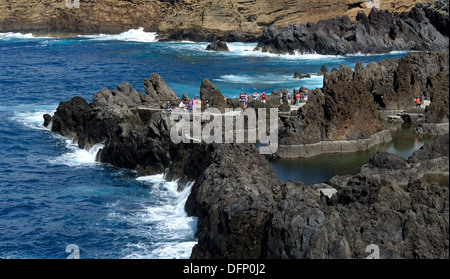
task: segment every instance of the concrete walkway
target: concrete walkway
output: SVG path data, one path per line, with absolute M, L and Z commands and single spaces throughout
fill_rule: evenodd
M 301 107 L 305 105 L 307 103 L 301 103 L 298 105 L 290 105 L 291 111 L 297 110 Z

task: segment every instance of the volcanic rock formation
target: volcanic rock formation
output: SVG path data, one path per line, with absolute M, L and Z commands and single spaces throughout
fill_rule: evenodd
M 256 149 L 245 145 L 219 145 L 206 157 L 207 161 L 196 182 L 186 205 L 187 212 L 198 217 L 198 243 L 193 250 L 191 258 L 313 258 L 317 259 L 362 258 L 367 257 L 366 248 L 370 245 L 378 245 L 380 258 L 447 258 L 449 245 L 449 188 L 430 182 L 423 175 L 433 173 L 443 173 L 448 176 L 448 134 L 439 138 L 433 148 L 427 145 L 407 160 L 388 153 L 377 153 L 358 175 L 334 177 L 330 182 L 335 189 L 331 197 L 324 190 L 334 190 L 328 185 L 319 184 L 311 187 L 295 182 L 280 183 L 263 157 L 259 155 Z
M 337 18 L 332 18 L 315 23 L 301 24 L 291 24 L 285 27 L 271 26 L 265 29 L 259 43 L 255 49 L 267 52 L 282 54 L 293 54 L 297 53 L 304 54 L 312 53 L 338 55 L 343 55 L 353 53 L 384 53 L 401 50 L 448 50 L 448 36 L 439 32 L 427 17 L 424 9 L 415 7 L 409 12 L 404 12 L 400 14 L 393 14 L 386 10 L 379 11 L 373 7 L 368 16 L 360 10 L 356 17 L 357 23 L 352 22 L 348 16 Z
M 419 95 L 431 97 L 432 103 L 426 110 L 426 122 L 448 122 L 448 81 L 449 77 L 448 52 L 419 52 L 410 53 L 401 59 L 385 59 L 377 63 L 370 63 L 365 66 L 358 62 L 354 71 L 342 65 L 339 70 L 325 73 L 323 88 L 314 90 L 310 93 L 307 104 L 288 116 L 281 116 L 280 137 L 280 145 L 310 144 L 322 141 L 351 140 L 368 138 L 372 135 L 384 129 L 384 121 L 380 114 L 380 109 L 395 110 L 405 110 L 414 106 L 414 98 Z
M 168 180 L 179 179 L 179 183 L 195 181 L 185 207 L 187 214 L 198 217 L 197 232 L 198 243 L 193 249 L 191 258 L 363 258 L 367 256 L 365 250 L 368 245 L 378 245 L 381 258 L 448 258 L 449 244 L 449 192 L 447 188 L 430 181 L 433 176 L 448 176 L 449 134 L 439 137 L 433 146 L 426 145 L 407 159 L 383 152 L 378 153 L 355 176 L 338 176 L 331 179 L 329 185 L 319 184 L 312 187 L 295 182 L 280 183 L 264 156 L 252 144 L 211 144 L 185 143 L 175 144 L 170 138 L 170 130 L 174 123 L 168 112 L 147 106 L 147 102 L 155 102 L 156 96 L 171 96 L 161 79 L 154 75 L 148 93 L 137 93 L 128 83 L 121 83 L 115 90 L 104 89 L 96 93 L 91 104 L 79 97 L 74 97 L 71 101 L 61 102 L 51 121 L 52 130 L 77 141 L 81 148 L 100 143 L 104 146 L 97 159 L 121 167 L 135 169 L 145 174 L 165 173 Z M 342 67 L 340 71 L 333 73 L 354 91 L 362 89 L 353 84 L 353 71 Z M 213 93 L 217 93 L 210 82 L 204 81 L 203 89 Z M 325 129 L 330 134 L 341 136 L 339 130 Z M 348 129 L 344 133 L 357 135 L 361 132 Z M 336 91 L 329 91 L 331 96 L 342 96 Z M 339 114 L 340 105 L 330 111 Z M 320 96 L 315 102 L 318 104 L 326 99 Z M 329 113 L 324 109 L 316 115 Z

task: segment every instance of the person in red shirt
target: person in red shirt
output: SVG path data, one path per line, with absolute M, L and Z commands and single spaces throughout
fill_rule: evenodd
M 266 103 L 266 100 L 267 96 L 265 92 L 263 92 L 261 97 L 261 101 L 262 103 Z

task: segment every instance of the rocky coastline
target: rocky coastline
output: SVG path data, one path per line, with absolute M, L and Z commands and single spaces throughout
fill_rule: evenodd
M 377 1 L 341 0 L 329 2 L 304 0 L 296 1 L 277 1 L 261 0 L 243 1 L 239 0 L 223 1 L 202 0 L 190 1 L 141 0 L 125 1 L 101 0 L 81 0 L 79 7 L 72 7 L 62 0 L 40 0 L 16 1 L 0 0 L 0 32 L 30 32 L 45 35 L 53 34 L 59 36 L 68 36 L 80 34 L 97 34 L 101 33 L 114 34 L 141 27 L 146 31 L 157 32 L 163 38 L 174 40 L 213 41 L 220 37 L 233 41 L 254 41 L 261 33 L 264 28 L 273 25 L 285 26 L 289 23 L 295 22 L 304 24 L 338 16 L 346 15 L 354 20 L 358 11 L 369 12 L 372 7 L 393 12 L 409 11 L 416 4 L 417 0 L 404 0 L 399 3 L 395 0 Z M 430 7 L 429 12 L 434 21 L 442 21 L 438 14 L 434 13 L 434 9 Z M 431 0 L 423 0 L 420 2 L 429 3 L 434 2 Z
M 291 24 L 284 27 L 274 25 L 264 29 L 263 34 L 255 50 L 280 54 L 307 54 L 342 55 L 361 53 L 385 53 L 393 51 L 409 50 L 424 51 L 447 50 L 449 43 L 448 34 L 441 26 L 446 24 L 435 20 L 428 6 L 419 5 L 407 12 L 399 13 L 392 13 L 386 10 L 378 10 L 373 7 L 367 16 L 362 10 L 356 15 L 356 22 L 352 22 L 348 16 L 323 20 L 316 23 L 298 24 Z
M 194 247 L 191 258 L 200 259 L 221 258 L 336 259 L 365 258 L 369 255 L 364 251 L 371 244 L 379 246 L 379 257 L 383 259 L 416 258 L 448 258 L 449 239 L 448 202 L 448 187 L 429 182 L 422 174 L 443 173 L 448 176 L 448 134 L 439 138 L 433 148 L 427 145 L 407 159 L 383 152 L 377 153 L 358 175 L 333 177 L 328 184 L 306 186 L 299 182 L 280 183 L 263 159 L 252 146 L 232 145 L 219 145 L 207 158 L 212 161 L 204 169 L 195 184 L 186 206 L 187 212 L 199 218 L 197 235 L 199 243 Z M 233 162 L 246 168 L 231 168 Z M 235 154 L 243 154 L 237 160 Z
M 448 187 L 435 182 L 436 178 L 448 177 L 449 134 L 440 135 L 433 146 L 426 145 L 407 159 L 379 151 L 357 175 L 333 177 L 329 182 L 308 186 L 300 182 L 280 182 L 266 159 L 253 144 L 175 143 L 170 139 L 170 131 L 176 120 L 163 107 L 168 102 L 176 104 L 181 100 L 165 83 L 161 76 L 154 74 L 144 81 L 145 92 L 139 93 L 129 83 L 121 82 L 115 90 L 103 89 L 95 94 L 91 103 L 78 96 L 61 103 L 53 116 L 44 115 L 45 123 L 51 130 L 74 140 L 82 148 L 89 148 L 97 144 L 104 145 L 98 154 L 98 161 L 148 174 L 164 173 L 167 180 L 178 180 L 180 189 L 188 182 L 195 182 L 185 206 L 187 214 L 198 217 L 196 236 L 199 242 L 192 250 L 191 258 L 198 259 L 220 258 L 366 258 L 365 250 L 371 244 L 380 248 L 380 258 L 448 258 L 449 244 Z M 383 61 L 365 66 L 358 64 L 354 71 L 342 65 L 339 69 L 324 74 L 324 87 L 311 92 L 307 104 L 297 110 L 289 110 L 279 118 L 280 146 L 300 143 L 315 144 L 323 139 L 343 141 L 360 141 L 384 131 L 384 120 L 378 110 L 383 107 L 408 108 L 414 105 L 410 97 L 420 91 L 431 99 L 431 105 L 424 112 L 424 123 L 448 123 L 448 111 L 443 108 L 448 102 L 448 52 L 420 52 L 408 54 L 404 59 Z M 229 99 L 225 102 L 222 93 L 208 80 L 203 80 L 200 89 L 200 98 L 223 112 L 225 108 L 239 107 L 239 103 Z M 260 108 L 278 107 L 282 112 L 287 106 L 278 104 L 281 91 L 269 96 L 267 104 L 249 101 L 249 107 Z M 381 93 L 384 98 L 376 98 Z
M 386 114 L 402 114 L 405 119 L 412 120 L 408 111 L 415 111 L 413 99 L 417 96 L 422 96 L 431 100 L 430 105 L 420 110 L 422 118 L 416 117 L 419 124 L 416 133 L 429 134 L 442 134 L 448 132 L 448 77 L 449 73 L 448 60 L 448 52 L 414 52 L 401 59 L 385 59 L 377 63 L 370 63 L 365 66 L 358 62 L 354 71 L 342 65 L 340 69 L 324 73 L 324 87 L 310 91 L 308 102 L 297 110 L 280 116 L 281 122 L 279 129 L 279 141 L 280 149 L 275 156 L 283 158 L 306 157 L 337 150 L 360 151 L 377 144 L 389 141 L 389 134 L 386 130 Z

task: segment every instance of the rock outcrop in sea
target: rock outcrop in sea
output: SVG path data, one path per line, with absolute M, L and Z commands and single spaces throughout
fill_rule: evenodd
M 52 130 L 77 142 L 80 148 L 89 148 L 98 143 L 105 144 L 98 156 L 99 161 L 108 163 L 121 167 L 139 170 L 143 172 L 152 174 L 166 172 L 170 165 L 170 154 L 172 145 L 169 132 L 170 124 L 168 115 L 161 113 L 161 107 L 168 101 L 178 100 L 174 92 L 167 86 L 159 75 L 155 74 L 144 81 L 145 93 L 138 93 L 129 83 L 123 82 L 119 84 L 117 88 L 111 91 L 105 88 L 95 94 L 90 104 L 81 97 L 74 97 L 69 101 L 61 102 L 52 118 Z
M 206 48 L 206 50 L 217 51 L 229 51 L 228 47 L 225 41 L 216 40 L 209 44 Z
M 347 16 L 322 20 L 316 23 L 298 24 L 292 24 L 282 27 L 273 25 L 265 29 L 259 43 L 255 49 L 278 54 L 309 54 L 314 53 L 332 55 L 344 55 L 354 53 L 385 53 L 393 51 L 410 50 L 425 50 L 429 51 L 436 50 L 448 50 L 449 42 L 448 35 L 442 33 L 432 24 L 436 21 L 429 20 L 423 8 L 415 7 L 410 11 L 399 14 L 373 8 L 367 16 L 363 11 L 358 12 L 355 23 Z

